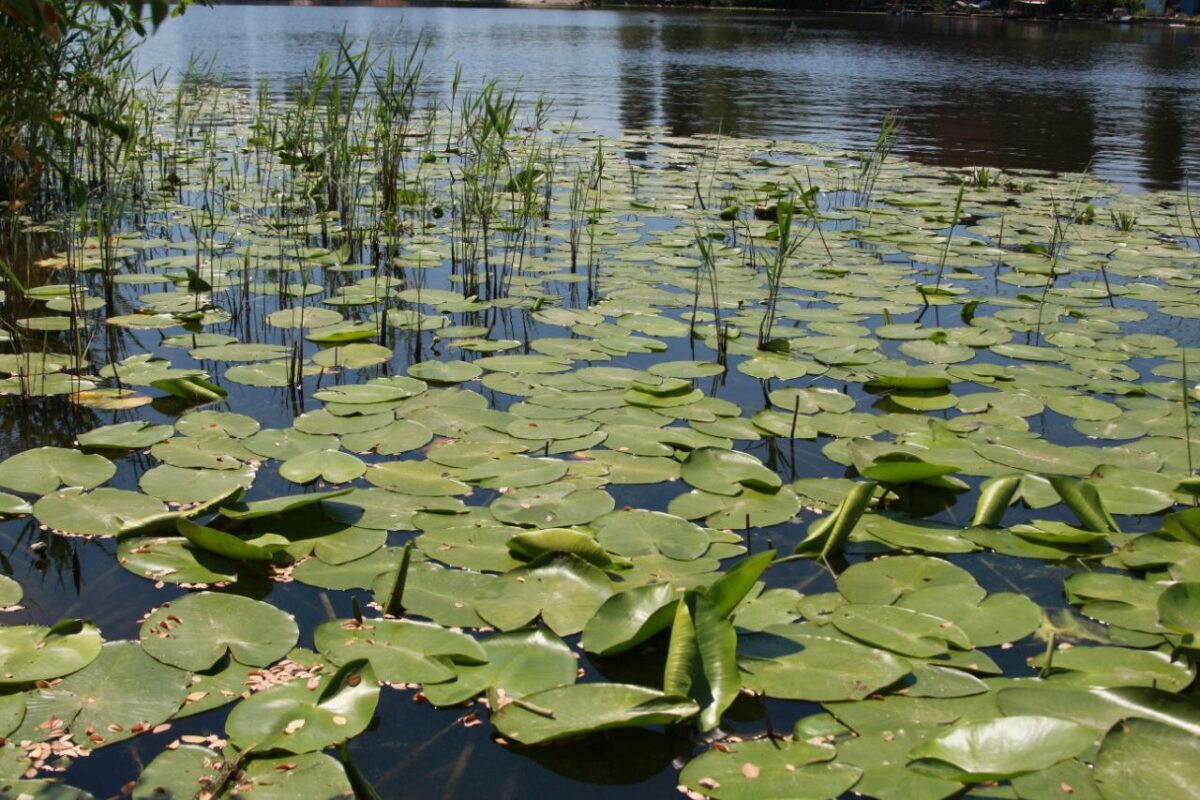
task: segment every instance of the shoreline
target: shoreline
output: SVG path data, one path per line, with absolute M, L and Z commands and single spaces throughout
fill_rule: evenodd
M 668 13 L 673 11 L 748 12 L 786 13 L 797 16 L 880 16 L 980 19 L 1033 24 L 1062 23 L 1084 23 L 1098 25 L 1111 25 L 1116 28 L 1148 26 L 1159 27 L 1200 28 L 1200 16 L 1188 17 L 1135 16 L 1128 22 L 1115 22 L 1104 16 L 1073 14 L 1050 14 L 1042 16 L 1024 16 L 994 11 L 965 12 L 960 10 L 928 11 L 915 10 L 898 13 L 876 9 L 864 9 L 797 7 L 790 8 L 777 5 L 749 2 L 745 4 L 717 5 L 701 2 L 664 2 L 653 0 L 621 0 L 615 3 L 604 0 L 298 0 L 227 0 L 221 5 L 243 5 L 314 7 L 363 6 L 388 7 L 507 8 L 571 10 L 644 10 Z

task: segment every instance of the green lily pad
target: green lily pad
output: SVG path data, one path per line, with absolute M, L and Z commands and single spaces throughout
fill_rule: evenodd
M 46 495 L 35 504 L 33 510 L 34 516 L 43 524 L 53 529 L 76 535 L 115 536 L 137 528 L 165 512 L 167 507 L 154 498 L 136 492 L 100 487 L 89 492 L 67 489 Z
M 839 798 L 853 787 L 863 774 L 861 768 L 834 762 L 836 751 L 832 746 L 799 741 L 762 740 L 741 742 L 719 750 L 709 750 L 687 764 L 679 776 L 680 783 L 695 793 L 718 800 L 757 800 L 761 798 L 809 798 L 816 800 Z
M 183 669 L 202 670 L 212 667 L 228 651 L 241 663 L 254 666 L 266 666 L 286 654 L 295 644 L 299 634 L 295 620 L 288 614 L 268 604 L 236 595 L 202 592 L 187 595 L 155 610 L 142 624 L 139 636 L 146 652 L 163 663 Z
M 77 620 L 64 620 L 50 627 L 27 625 L 0 628 L 0 683 L 28 683 L 39 680 L 49 680 L 73 673 L 85 667 L 100 655 L 102 644 L 100 632 L 93 624 Z
M 112 477 L 116 470 L 114 464 L 103 456 L 86 454 L 70 449 L 54 447 L 41 447 L 19 453 L 0 463 L 0 485 L 18 492 L 29 494 L 45 495 L 64 487 L 95 488 Z
M 453 681 L 426 685 L 423 690 L 428 700 L 436 706 L 456 705 L 488 690 L 503 690 L 507 698 L 518 698 L 541 691 L 575 683 L 578 663 L 565 643 L 553 634 L 540 629 L 496 634 L 482 641 L 485 663 L 475 665 L 463 663 L 452 664 L 456 676 Z
M 319 625 L 314 632 L 315 647 L 334 664 L 347 664 L 359 659 L 368 659 L 379 679 L 391 683 L 441 683 L 455 679 L 454 664 L 481 664 L 488 660 L 485 651 L 472 637 L 452 631 L 435 624 L 404 620 L 364 620 L 361 624 L 354 620 L 330 620 Z
M 800 626 L 777 626 L 769 628 L 760 635 L 746 640 L 739 653 L 739 665 L 743 672 L 743 685 L 772 697 L 820 702 L 861 699 L 884 687 L 892 685 L 910 673 L 911 667 L 907 661 L 890 653 L 847 641 L 804 632 Z
M 41 690 L 54 701 L 79 708 L 70 728 L 81 738 L 84 731 L 94 731 L 87 738 L 94 747 L 109 745 L 129 738 L 170 718 L 183 703 L 191 682 L 190 673 L 163 664 L 147 655 L 136 641 L 104 643 L 98 657 L 83 669 L 68 676 L 50 689 Z
M 1042 769 L 1079 754 L 1096 743 L 1097 733 L 1089 727 L 1057 718 L 1041 716 L 1014 716 L 989 721 L 956 725 L 950 730 L 920 745 L 909 754 L 917 760 L 909 763 L 910 768 L 928 774 L 971 782 L 1002 780 Z
M 675 723 L 689 718 L 699 711 L 694 701 L 683 698 L 669 697 L 657 691 L 640 686 L 608 683 L 589 683 L 554 688 L 510 700 L 500 707 L 493 705 L 492 722 L 504 737 L 528 745 L 541 744 L 576 735 L 615 729 Z
M 79 435 L 78 442 L 81 446 L 92 449 L 116 450 L 127 449 L 143 449 L 169 438 L 175 433 L 172 425 L 156 425 L 142 421 L 138 421 L 100 427 Z
M 550 629 L 562 637 L 580 632 L 586 623 L 615 590 L 612 583 L 602 570 L 571 554 L 547 553 L 526 566 L 509 572 L 482 588 L 471 601 L 477 613 L 485 620 L 501 630 L 513 630 L 524 626 L 540 615 Z
M 257 693 L 235 706 L 226 723 L 229 740 L 241 749 L 263 752 L 277 750 L 297 754 L 314 752 L 347 740 L 361 733 L 371 721 L 379 696 L 378 682 L 369 663 L 361 660 L 347 663 L 335 674 L 311 689 L 303 680 L 276 685 Z
M 355 456 L 335 450 L 313 450 L 290 459 L 280 466 L 279 471 L 280 476 L 292 482 L 304 484 L 319 479 L 331 484 L 347 483 L 364 474 L 367 468 L 365 464 Z
M 713 494 L 735 496 L 745 488 L 768 492 L 778 489 L 782 484 L 781 478 L 757 459 L 746 453 L 709 447 L 703 447 L 692 451 L 684 461 L 681 470 L 681 477 L 694 488 Z

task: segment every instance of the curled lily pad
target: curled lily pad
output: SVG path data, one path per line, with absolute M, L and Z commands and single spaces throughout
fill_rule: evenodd
M 691 452 L 683 462 L 681 476 L 694 488 L 714 494 L 736 496 L 745 488 L 768 492 L 778 489 L 782 484 L 780 477 L 751 455 L 741 452 L 708 447 L 702 447 Z

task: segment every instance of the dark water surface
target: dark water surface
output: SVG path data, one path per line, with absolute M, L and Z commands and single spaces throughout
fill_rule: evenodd
M 302 73 L 320 51 L 334 47 L 339 31 L 405 52 L 421 34 L 432 42 L 427 63 L 435 85 L 446 89 L 459 62 L 468 87 L 487 77 L 521 82 L 526 90 L 552 95 L 560 117 L 577 112 L 584 122 L 604 131 L 660 125 L 679 135 L 710 133 L 791 138 L 855 148 L 870 146 L 884 112 L 895 109 L 904 121 L 898 151 L 925 163 L 1093 172 L 1133 190 L 1178 189 L 1200 165 L 1200 29 L 1069 23 L 1026 23 L 989 19 L 837 15 L 820 17 L 751 12 L 253 6 L 191 9 L 184 18 L 170 21 L 141 51 L 143 67 L 183 69 L 192 53 L 213 59 L 212 69 L 237 85 L 268 81 L 279 88 Z

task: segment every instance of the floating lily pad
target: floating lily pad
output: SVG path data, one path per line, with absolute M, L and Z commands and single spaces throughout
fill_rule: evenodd
M 286 613 L 267 604 L 236 595 L 203 592 L 187 595 L 154 611 L 141 626 L 140 637 L 144 649 L 157 660 L 180 669 L 201 670 L 210 668 L 228 651 L 241 663 L 254 666 L 266 666 L 286 654 L 297 642 L 298 630 L 295 620 Z

